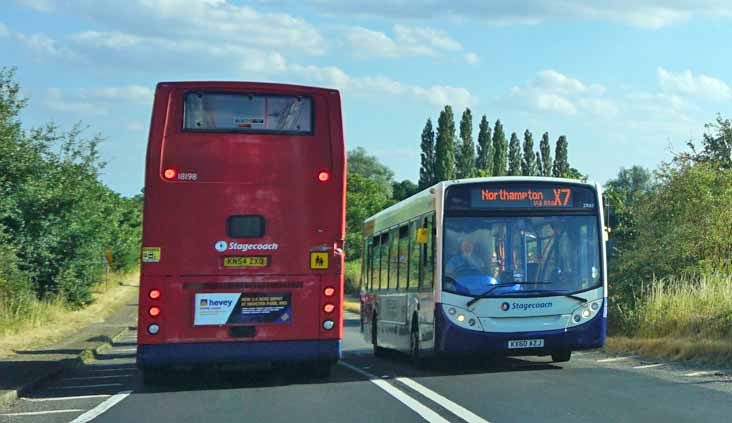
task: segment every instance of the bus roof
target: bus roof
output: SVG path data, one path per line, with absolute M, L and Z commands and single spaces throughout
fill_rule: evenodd
M 330 88 L 309 86 L 288 84 L 261 82 L 245 81 L 176 81 L 172 82 L 158 82 L 157 87 L 172 87 L 178 89 L 193 89 L 200 88 L 213 89 L 232 89 L 236 90 L 261 89 L 276 91 L 287 92 L 295 91 L 299 92 L 322 93 L 338 93 L 338 90 Z
M 435 210 L 434 193 L 443 192 L 448 186 L 472 183 L 499 182 L 548 182 L 589 186 L 601 192 L 601 187 L 595 182 L 585 182 L 575 179 L 548 177 L 505 176 L 501 177 L 484 177 L 449 180 L 440 182 L 413 195 L 367 218 L 363 223 L 364 227 L 374 226 L 378 220 L 380 228 L 390 227 L 401 223 L 409 219 Z

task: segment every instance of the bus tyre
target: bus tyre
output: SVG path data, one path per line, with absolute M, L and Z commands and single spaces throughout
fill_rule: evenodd
M 563 351 L 558 351 L 551 354 L 552 360 L 554 362 L 566 362 L 570 361 L 571 357 L 571 350 L 561 350 Z
M 149 368 L 142 371 L 143 380 L 143 384 L 147 386 L 158 386 L 164 384 L 165 380 L 165 372 L 161 369 Z
M 414 367 L 418 369 L 422 369 L 426 367 L 426 362 L 424 358 L 420 354 L 420 340 L 419 333 L 414 324 L 410 334 L 410 358 L 412 363 Z
M 378 338 L 377 321 L 375 315 L 372 321 L 372 338 L 373 354 L 377 357 L 381 357 L 385 356 L 386 350 L 382 347 L 378 347 Z

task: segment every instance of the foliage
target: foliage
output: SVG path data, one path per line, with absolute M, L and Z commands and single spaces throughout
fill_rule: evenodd
M 362 224 L 367 218 L 391 205 L 393 201 L 391 198 L 391 184 L 388 192 L 376 181 L 359 173 L 349 171 L 348 175 L 347 192 L 346 225 L 346 260 L 358 259 L 361 255 L 362 245 Z
M 423 189 L 433 185 L 437 182 L 435 175 L 435 140 L 434 142 L 435 134 L 432 125 L 431 119 L 428 118 L 421 136 L 421 164 L 419 176 L 419 188 Z
M 476 173 L 483 176 L 490 176 L 493 168 L 493 154 L 491 136 L 491 129 L 488 121 L 486 115 L 483 115 L 480 122 L 479 127 L 476 167 Z
M 568 143 L 565 135 L 561 135 L 558 139 L 556 143 L 555 152 L 555 157 L 552 170 L 554 177 L 558 177 L 565 178 L 570 176 L 570 168 L 568 160 Z
M 391 197 L 392 193 L 392 185 L 394 174 L 388 167 L 379 162 L 375 156 L 371 155 L 362 147 L 357 147 L 348 152 L 348 174 L 358 174 L 376 183 L 379 188 L 380 192 L 387 193 L 387 197 Z
M 509 146 L 509 164 L 508 175 L 513 176 L 522 176 L 521 160 L 521 149 L 520 142 L 515 131 L 511 135 Z
M 393 192 L 393 199 L 396 201 L 401 201 L 417 193 L 419 190 L 418 186 L 411 181 L 406 179 L 400 182 L 392 182 Z
M 97 282 L 103 270 L 102 261 L 106 250 L 111 249 L 120 260 L 116 265 L 121 271 L 136 265 L 140 236 L 140 209 L 139 200 L 124 199 L 99 181 L 99 176 L 104 164 L 99 157 L 98 146 L 102 140 L 100 136 L 84 137 L 84 127 L 77 125 L 65 133 L 52 124 L 26 131 L 22 129 L 19 114 L 27 102 L 19 96 L 19 86 L 14 81 L 14 70 L 2 69 L 0 73 L 0 194 L 0 224 L 4 229 L 5 236 L 0 241 L 4 257 L 0 274 L 11 275 L 13 280 L 0 287 L 0 296 L 16 290 L 11 284 L 28 285 L 24 281 L 29 279 L 29 290 L 34 296 L 51 299 L 60 296 L 73 305 L 84 305 L 91 300 L 91 286 Z
M 503 126 L 499 120 L 497 120 L 494 126 L 492 146 L 493 152 L 493 167 L 492 176 L 505 176 L 507 168 L 507 144 Z
M 455 149 L 455 126 L 453 112 L 451 106 L 447 105 L 440 114 L 438 121 L 436 144 L 436 156 L 435 177 L 438 182 L 446 180 L 454 179 L 455 175 L 455 159 L 454 155 Z
M 360 290 L 361 264 L 361 259 L 345 262 L 344 277 L 344 291 L 347 296 L 355 296 L 359 294 Z
M 699 162 L 710 162 L 721 168 L 728 169 L 732 169 L 732 122 L 728 119 L 723 119 L 719 114 L 714 122 L 704 125 L 707 130 L 703 136 L 702 144 L 703 149 L 698 153 L 696 147 L 691 141 L 688 144 L 691 150 L 690 158 L 694 161 Z
M 553 162 L 552 158 L 548 132 L 546 132 L 542 135 L 542 139 L 540 142 L 540 153 L 542 166 L 541 167 L 541 176 L 552 176 L 552 168 Z
M 462 115 L 460 126 L 460 142 L 456 152 L 456 178 L 469 178 L 475 176 L 475 149 L 472 136 L 472 114 L 469 108 L 466 108 Z
M 535 176 L 539 175 L 536 159 L 537 159 L 536 155 L 534 151 L 533 136 L 531 132 L 527 129 L 524 133 L 523 154 L 521 162 L 521 167 L 522 175 L 529 176 Z

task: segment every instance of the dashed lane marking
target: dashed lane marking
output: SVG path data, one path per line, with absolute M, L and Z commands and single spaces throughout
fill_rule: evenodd
M 120 383 L 112 383 L 110 384 L 101 384 L 89 385 L 67 386 L 59 386 L 48 388 L 52 390 L 61 389 L 67 390 L 65 389 L 81 389 L 94 388 L 105 387 L 120 386 L 124 386 Z
M 604 363 L 622 361 L 627 360 L 631 358 L 632 357 L 612 357 L 614 358 L 609 358 L 597 360 L 598 363 Z
M 643 369 L 654 368 L 662 366 L 663 366 L 667 363 L 654 363 L 656 364 L 651 364 L 636 366 L 632 367 L 635 369 Z
M 114 378 L 127 378 L 135 376 L 132 374 L 116 374 L 118 375 L 97 376 L 75 377 L 61 379 L 64 381 L 85 380 L 113 379 Z
M 409 378 L 399 377 L 396 380 L 412 389 L 441 406 L 463 420 L 469 423 L 490 423 L 490 422 L 475 414 L 469 410 L 439 394 Z
M 86 423 L 92 420 L 105 412 L 130 395 L 132 391 L 125 391 L 114 395 L 109 398 L 92 409 L 81 415 L 69 423 Z
M 100 398 L 106 398 L 112 396 L 108 394 L 96 394 L 94 395 L 68 396 L 64 397 L 37 398 L 22 398 L 23 400 L 33 402 L 38 402 L 59 401 L 69 401 L 85 399 Z
M 80 412 L 85 410 L 81 409 L 64 409 L 62 410 L 49 410 L 45 411 L 25 412 L 10 413 L 4 414 L 0 414 L 0 416 L 32 416 L 50 414 L 71 413 L 75 413 Z

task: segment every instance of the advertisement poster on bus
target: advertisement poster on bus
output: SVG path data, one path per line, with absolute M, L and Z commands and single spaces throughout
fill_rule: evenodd
M 290 293 L 197 293 L 194 300 L 195 304 L 194 326 L 213 325 L 236 324 L 290 323 L 292 317 L 291 308 L 291 298 Z

